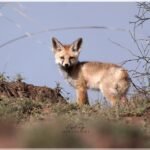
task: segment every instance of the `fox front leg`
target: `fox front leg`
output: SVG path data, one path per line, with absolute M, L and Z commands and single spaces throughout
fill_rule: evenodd
M 88 97 L 87 93 L 87 89 L 83 88 L 79 88 L 77 89 L 76 90 L 76 96 L 78 105 L 81 106 L 85 104 L 89 105 Z

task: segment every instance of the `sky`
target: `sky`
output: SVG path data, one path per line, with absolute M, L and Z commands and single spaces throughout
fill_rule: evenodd
M 71 100 L 75 99 L 73 88 L 67 83 L 59 72 L 58 68 L 55 62 L 54 56 L 51 50 L 52 45 L 51 42 L 51 38 L 55 37 L 63 43 L 70 44 L 78 38 L 83 37 L 83 44 L 80 56 L 80 61 L 97 61 L 117 63 L 118 64 L 123 61 L 133 57 L 129 52 L 114 44 L 111 41 L 117 42 L 131 49 L 136 50 L 134 43 L 132 41 L 128 31 L 132 30 L 132 26 L 129 22 L 135 20 L 134 16 L 137 14 L 138 10 L 135 2 L 85 2 L 30 2 L 22 3 L 17 3 L 0 3 L 0 45 L 10 40 L 25 34 L 29 36 L 27 38 L 19 40 L 0 48 L 0 73 L 4 72 L 13 79 L 16 74 L 20 74 L 24 77 L 26 82 L 29 83 L 42 86 L 56 87 L 56 83 L 60 83 L 63 89 L 64 94 L 68 93 Z M 81 26 L 104 26 L 108 29 L 92 29 L 70 30 L 58 31 L 44 32 L 40 34 L 35 34 L 35 36 L 30 36 L 30 33 L 37 33 L 40 31 L 48 29 L 68 27 L 78 27 Z M 89 92 L 90 96 L 92 100 L 96 99 L 100 96 L 95 92 L 96 98 L 92 92 Z M 135 67 L 134 65 L 128 64 L 124 67 L 129 70 Z M 143 34 L 147 33 L 149 27 L 146 27 Z

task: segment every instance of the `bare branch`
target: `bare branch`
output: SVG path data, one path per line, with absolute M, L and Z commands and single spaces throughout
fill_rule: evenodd
M 133 56 L 138 57 L 137 55 L 132 52 L 133 51 L 128 48 L 122 45 L 121 44 L 114 41 L 110 39 L 109 40 L 109 41 L 118 46 L 126 50 Z
M 121 28 L 112 28 L 104 26 L 81 26 L 77 27 L 69 27 L 57 28 L 53 28 L 42 30 L 38 32 L 31 32 L 33 33 L 28 32 L 30 35 L 31 38 L 32 37 L 36 35 L 48 32 L 60 31 L 73 30 L 89 29 L 100 30 L 98 29 L 109 30 L 113 30 L 117 31 L 126 32 L 126 30 Z M 28 35 L 24 34 L 24 35 L 19 36 L 8 41 L 0 45 L 0 48 L 2 48 L 10 44 L 22 39 L 27 38 L 29 37 Z

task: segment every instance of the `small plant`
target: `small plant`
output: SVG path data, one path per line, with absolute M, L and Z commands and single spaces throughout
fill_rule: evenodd
M 8 80 L 9 78 L 10 77 L 6 77 L 5 73 L 0 73 L 0 81 L 3 82 Z
M 22 76 L 22 75 L 18 73 L 17 75 L 16 73 L 16 77 L 15 75 L 14 81 L 19 82 L 21 82 L 26 79 Z

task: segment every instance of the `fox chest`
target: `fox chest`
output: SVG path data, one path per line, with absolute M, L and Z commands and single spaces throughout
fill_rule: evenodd
M 66 72 L 63 71 L 62 73 L 63 73 L 64 78 L 67 82 L 67 84 L 68 82 L 71 86 L 76 87 L 76 81 L 73 77 L 72 79 L 72 76 L 71 76 Z
M 70 77 L 66 77 L 68 78 L 65 78 L 68 83 L 73 87 L 75 88 L 76 86 L 76 80 L 75 80 Z

